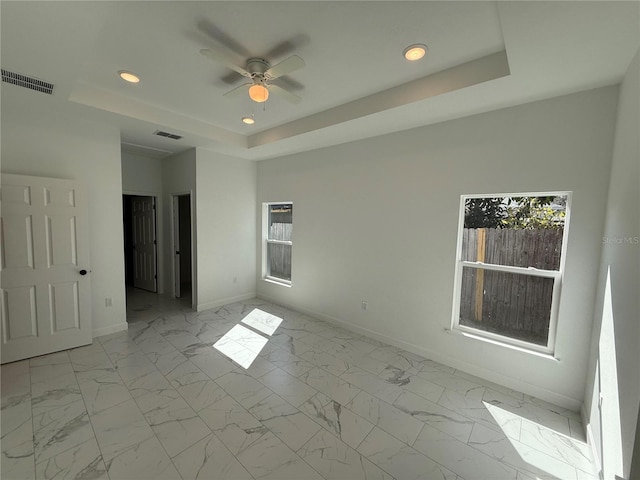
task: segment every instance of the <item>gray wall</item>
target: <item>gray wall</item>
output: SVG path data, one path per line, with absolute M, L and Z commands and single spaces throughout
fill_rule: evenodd
M 1 146 L 2 172 L 77 180 L 86 186 L 88 199 L 93 329 L 94 336 L 107 334 L 127 328 L 125 311 L 124 266 L 122 212 L 120 137 L 118 129 L 112 126 L 93 121 L 71 108 L 64 110 L 52 99 L 45 98 L 40 94 L 24 89 L 3 87 L 2 104 L 2 139 Z M 105 298 L 112 298 L 112 306 L 106 307 Z
M 416 129 L 258 163 L 258 202 L 294 201 L 292 287 L 287 288 L 260 280 L 262 258 L 257 259 L 259 295 L 318 316 L 344 323 L 351 328 L 472 373 L 578 411 L 583 398 L 604 215 L 606 203 L 618 88 L 609 87 L 551 99 Z M 566 266 L 559 316 L 556 350 L 558 361 L 444 332 L 451 325 L 460 194 L 552 191 L 574 191 Z M 361 309 L 361 300 L 369 301 L 367 311 Z M 259 240 L 256 251 L 263 252 Z
M 253 161 L 238 159 L 207 150 L 198 148 L 197 153 L 196 201 L 198 260 L 197 280 L 198 288 L 198 309 L 200 310 L 255 296 L 256 258 L 255 246 L 256 230 L 256 165 Z
M 606 223 L 602 240 L 603 245 L 595 309 L 595 318 L 585 400 L 585 409 L 596 444 L 600 444 L 597 405 L 593 400 L 599 392 L 594 391 L 597 361 L 602 369 L 603 410 L 602 438 L 604 445 L 603 459 L 605 480 L 616 476 L 628 478 L 632 454 L 640 395 L 640 229 L 640 49 L 625 77 L 620 90 L 614 147 L 606 214 Z

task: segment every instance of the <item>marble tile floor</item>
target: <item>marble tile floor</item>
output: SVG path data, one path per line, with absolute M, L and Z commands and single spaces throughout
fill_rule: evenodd
M 94 339 L 94 344 L 2 366 L 1 479 L 182 479 L 241 480 L 245 479 L 304 480 L 318 479 L 479 480 L 593 480 L 597 479 L 578 414 L 285 308 L 256 299 L 197 313 L 189 309 L 189 302 L 139 292 L 128 297 L 129 330 Z M 211 346 L 240 323 L 269 339 L 261 350 L 255 341 L 247 349 L 260 352 L 247 370 Z M 276 329 L 274 316 L 283 320 Z

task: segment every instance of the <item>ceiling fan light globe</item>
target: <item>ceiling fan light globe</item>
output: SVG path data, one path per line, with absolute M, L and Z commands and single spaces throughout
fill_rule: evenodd
M 269 96 L 269 91 L 265 86 L 258 84 L 254 84 L 249 89 L 249 96 L 254 102 L 261 103 L 266 102 Z

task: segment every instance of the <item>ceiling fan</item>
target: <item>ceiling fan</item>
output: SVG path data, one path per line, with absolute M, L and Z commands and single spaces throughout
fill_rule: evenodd
M 200 49 L 201 54 L 229 68 L 250 80 L 243 84 L 225 93 L 224 96 L 231 97 L 247 91 L 252 100 L 259 103 L 265 102 L 271 92 L 293 103 L 301 102 L 301 97 L 272 82 L 274 80 L 304 67 L 305 63 L 301 57 L 293 55 L 272 67 L 266 59 L 256 58 L 248 58 L 245 67 L 237 66 L 230 54 L 219 48 Z

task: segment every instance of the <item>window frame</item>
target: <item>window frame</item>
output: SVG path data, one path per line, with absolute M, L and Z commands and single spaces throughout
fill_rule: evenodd
M 271 244 L 291 245 L 291 263 L 293 268 L 293 241 L 288 241 L 269 239 L 270 207 L 274 205 L 289 205 L 293 208 L 293 201 L 274 201 L 272 202 L 263 202 L 262 215 L 262 279 L 267 282 L 289 287 L 293 286 L 291 280 L 270 275 L 269 266 L 268 245 Z M 293 224 L 293 213 L 292 215 L 292 226 Z
M 454 280 L 453 310 L 451 325 L 451 330 L 461 333 L 470 338 L 517 348 L 528 352 L 555 356 L 556 337 L 562 284 L 564 277 L 571 211 L 572 197 L 572 191 L 552 191 L 548 192 L 487 193 L 481 194 L 464 194 L 460 196 L 460 200 L 456 249 L 456 260 Z M 567 196 L 560 260 L 558 270 L 547 270 L 530 267 L 520 267 L 494 264 L 478 261 L 473 262 L 462 260 L 462 252 L 465 212 L 465 203 L 466 199 L 483 198 L 520 197 L 544 197 L 547 196 Z M 551 308 L 549 322 L 549 333 L 546 345 L 540 345 L 492 332 L 482 330 L 460 324 L 460 310 L 462 291 L 462 279 L 464 267 L 525 275 L 542 277 L 554 279 Z

